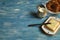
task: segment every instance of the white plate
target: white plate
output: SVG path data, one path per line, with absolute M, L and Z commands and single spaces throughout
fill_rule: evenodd
M 53 32 L 48 29 L 43 26 L 45 25 L 42 25 L 42 30 L 46 33 L 52 35 L 54 35 L 60 27 L 60 24 L 54 32 Z M 60 21 L 60 19 L 55 17 L 49 17 L 45 23 L 46 23 L 52 18 L 58 21 Z

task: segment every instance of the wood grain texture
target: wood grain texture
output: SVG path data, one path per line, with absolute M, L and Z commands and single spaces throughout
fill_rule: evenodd
M 31 14 L 31 11 L 34 12 L 38 11 L 37 10 L 37 8 L 36 8 L 38 4 L 46 2 L 48 0 L 42 0 L 44 1 L 40 0 L 0 0 L 0 40 L 60 40 L 60 31 L 57 32 L 56 35 L 52 36 L 47 35 L 42 32 L 42 30 L 40 30 L 38 26 L 34 27 L 28 27 L 29 24 L 39 24 L 44 22 L 44 20 L 48 18 L 50 14 L 49 14 L 44 18 L 40 19 L 35 17 L 29 14 Z M 56 15 L 56 17 L 60 17 L 60 13 L 59 15 Z

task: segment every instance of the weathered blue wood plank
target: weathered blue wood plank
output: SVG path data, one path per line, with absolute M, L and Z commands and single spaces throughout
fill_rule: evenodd
M 43 23 L 44 21 L 48 16 L 42 19 L 35 18 L 34 16 L 30 15 L 30 12 L 33 11 L 34 12 L 35 11 L 36 13 L 37 9 L 36 6 L 41 3 L 43 3 L 47 1 L 48 0 L 0 0 L 0 40 L 60 40 L 60 31 L 57 32 L 56 35 L 52 36 L 49 36 L 41 32 L 43 31 L 39 30 L 38 26 L 34 27 L 29 27 L 26 25 L 37 23 Z M 58 15 L 55 16 L 60 18 L 60 14 Z

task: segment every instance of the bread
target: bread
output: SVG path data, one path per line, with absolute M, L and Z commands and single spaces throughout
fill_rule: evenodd
M 47 24 L 46 27 L 47 28 L 54 32 L 59 25 L 59 21 L 58 21 L 54 19 L 50 19 L 48 22 L 52 24 Z

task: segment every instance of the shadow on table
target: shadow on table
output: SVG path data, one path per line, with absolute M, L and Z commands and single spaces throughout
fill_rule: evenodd
M 41 27 L 42 26 L 41 24 L 38 28 L 41 33 L 49 37 L 52 37 L 52 35 L 49 35 L 44 32 Z M 27 26 L 30 27 L 37 27 L 35 26 Z
M 38 27 L 40 32 L 43 34 L 48 35 L 46 36 L 51 36 L 52 38 L 53 35 L 46 34 L 42 29 L 41 26 L 43 25 L 41 25 Z
M 42 18 L 38 17 L 38 12 L 31 11 L 30 14 L 32 18 L 37 18 L 41 19 Z

